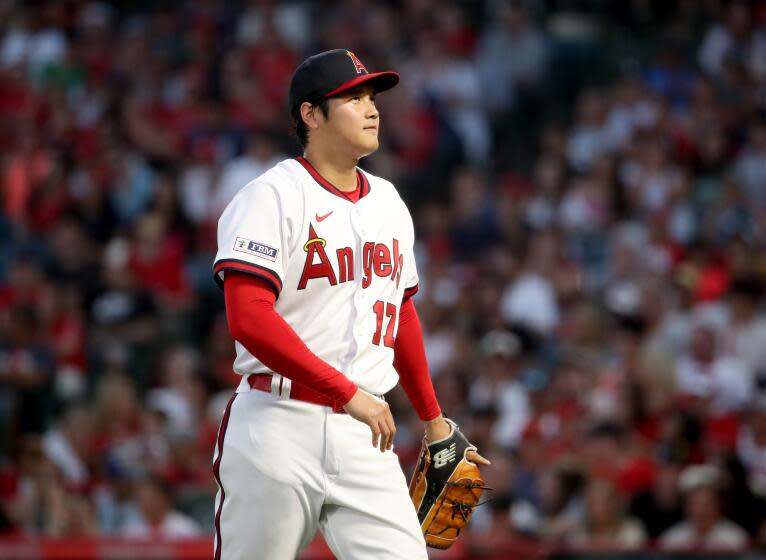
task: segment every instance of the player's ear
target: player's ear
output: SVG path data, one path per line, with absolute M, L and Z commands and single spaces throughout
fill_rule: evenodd
M 303 102 L 300 107 L 300 114 L 301 118 L 309 130 L 313 130 L 319 127 L 319 121 L 323 116 L 319 107 L 308 102 Z

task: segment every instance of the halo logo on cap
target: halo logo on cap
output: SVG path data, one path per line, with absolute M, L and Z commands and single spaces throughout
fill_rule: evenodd
M 357 74 L 368 73 L 367 69 L 363 64 L 353 52 L 347 50 L 346 53 L 351 59 L 355 67 Z

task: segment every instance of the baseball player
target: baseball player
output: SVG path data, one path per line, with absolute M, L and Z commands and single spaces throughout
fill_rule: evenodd
M 243 379 L 226 407 L 220 426 L 213 466 L 218 486 L 215 517 L 215 559 L 293 559 L 320 531 L 338 559 L 427 559 L 424 540 L 398 459 L 391 449 L 396 427 L 384 395 L 400 381 L 424 425 L 428 441 L 448 437 L 451 429 L 441 413 L 428 373 L 419 319 L 411 298 L 419 286 L 413 251 L 414 231 L 410 213 L 392 184 L 357 167 L 359 160 L 377 149 L 380 121 L 374 95 L 395 86 L 400 78 L 396 72 L 370 73 L 353 53 L 342 49 L 320 53 L 305 60 L 294 73 L 289 90 L 289 105 L 304 156 L 283 161 L 246 185 L 225 209 L 218 223 L 218 251 L 214 266 L 215 279 L 224 289 L 228 326 L 237 346 L 234 369 Z M 474 461 L 489 463 L 475 452 Z

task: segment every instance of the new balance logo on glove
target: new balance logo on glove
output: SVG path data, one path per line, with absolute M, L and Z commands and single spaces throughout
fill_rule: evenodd
M 446 448 L 434 454 L 434 467 L 439 468 L 443 467 L 449 463 L 454 461 L 456 456 L 456 443 L 452 443 L 449 448 Z
M 469 442 L 452 420 L 446 419 L 452 429 L 448 437 L 429 444 L 424 436 L 416 468 L 410 480 L 410 496 L 414 504 L 427 546 L 440 549 L 447 549 L 452 545 L 470 519 L 474 508 L 478 505 L 483 491 L 487 488 L 481 478 L 478 466 L 465 457 L 468 450 L 476 451 L 476 447 Z

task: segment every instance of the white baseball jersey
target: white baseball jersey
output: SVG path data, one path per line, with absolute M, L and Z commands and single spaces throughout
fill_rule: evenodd
M 361 388 L 375 394 L 383 394 L 398 384 L 398 376 L 393 367 L 393 344 L 398 329 L 399 311 L 404 296 L 414 294 L 417 289 L 418 279 L 413 251 L 414 229 L 409 211 L 391 182 L 357 169 L 360 198 L 356 203 L 322 177 L 305 158 L 284 160 L 245 186 L 226 207 L 218 223 L 218 251 L 214 267 L 215 278 L 221 285 L 227 270 L 235 270 L 253 274 L 265 280 L 278 295 L 274 308 L 316 355 L 340 371 Z M 234 370 L 241 375 L 271 371 L 237 341 Z M 249 390 L 244 379 L 239 390 Z

